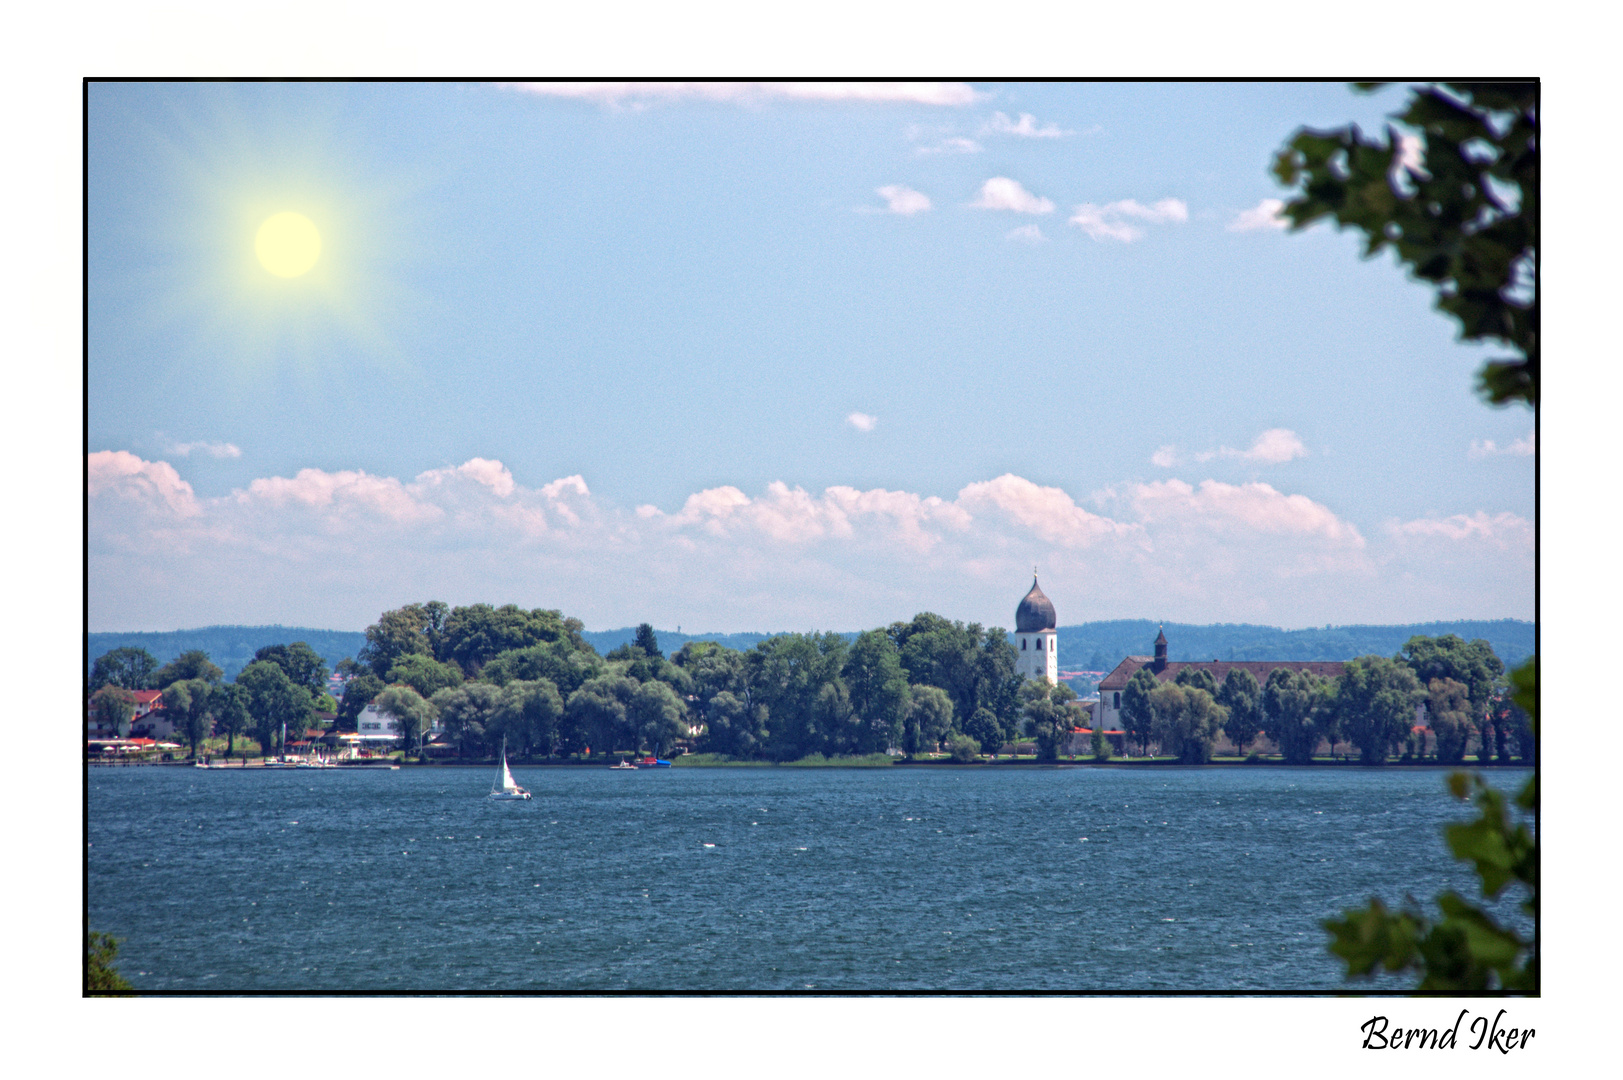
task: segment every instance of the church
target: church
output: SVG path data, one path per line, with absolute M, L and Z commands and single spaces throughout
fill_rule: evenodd
M 1283 668 L 1292 671 L 1306 671 L 1318 676 L 1329 678 L 1339 677 L 1345 666 L 1343 662 L 1305 661 L 1169 661 L 1167 657 L 1168 643 L 1162 628 L 1155 639 L 1153 656 L 1127 656 L 1098 684 L 1099 700 L 1095 714 L 1095 728 L 1105 730 L 1120 730 L 1122 726 L 1120 711 L 1122 692 L 1133 675 L 1142 668 L 1147 668 L 1163 683 L 1175 680 L 1179 672 L 1188 668 L 1202 669 L 1210 672 L 1217 685 L 1221 688 L 1230 670 L 1247 669 L 1261 687 L 1274 669 Z
M 1016 608 L 1015 627 L 1015 645 L 1017 652 L 1016 671 L 1032 679 L 1044 678 L 1051 685 L 1057 684 L 1059 671 L 1057 659 L 1057 616 L 1053 604 L 1040 589 L 1034 569 L 1033 585 Z

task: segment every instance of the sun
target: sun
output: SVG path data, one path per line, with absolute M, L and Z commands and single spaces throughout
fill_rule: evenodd
M 319 259 L 322 247 L 320 234 L 313 222 L 302 214 L 292 211 L 284 211 L 267 218 L 258 229 L 255 240 L 255 251 L 261 264 L 272 274 L 285 278 L 299 277 L 309 271 Z

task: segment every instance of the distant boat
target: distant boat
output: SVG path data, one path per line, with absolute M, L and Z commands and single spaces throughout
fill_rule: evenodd
M 636 771 L 637 766 L 629 761 L 622 761 L 615 765 L 608 767 L 612 770 L 628 771 Z
M 493 800 L 504 801 L 531 800 L 532 796 L 530 792 L 516 783 L 508 767 L 505 755 L 505 735 L 501 743 L 500 767 L 488 797 Z
M 671 764 L 668 760 L 659 759 L 652 754 L 636 762 L 638 768 L 670 768 Z

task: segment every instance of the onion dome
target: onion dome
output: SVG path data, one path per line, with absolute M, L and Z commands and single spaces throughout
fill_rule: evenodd
M 1016 632 L 1025 633 L 1056 629 L 1057 618 L 1054 606 L 1041 590 L 1034 575 L 1033 586 L 1016 608 Z

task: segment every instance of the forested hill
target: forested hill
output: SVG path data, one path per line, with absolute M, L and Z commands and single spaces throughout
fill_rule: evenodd
M 123 647 L 144 648 L 164 665 L 186 651 L 201 649 L 223 670 L 227 679 L 233 679 L 252 659 L 256 651 L 264 646 L 304 641 L 324 659 L 329 669 L 338 661 L 346 657 L 354 658 L 365 643 L 365 633 L 273 625 L 269 626 L 216 626 L 168 632 L 102 632 L 88 634 L 90 662 L 112 649 Z
M 1454 634 L 1466 640 L 1486 639 L 1509 669 L 1534 652 L 1535 623 L 1517 620 L 1435 622 L 1404 625 L 1356 625 L 1290 630 L 1250 624 L 1197 625 L 1164 623 L 1170 661 L 1223 660 L 1342 661 L 1365 655 L 1394 656 L 1410 637 Z M 1108 671 L 1127 655 L 1152 655 L 1158 624 L 1149 620 L 1119 620 L 1058 627 L 1060 665 L 1063 669 Z
M 1394 655 L 1411 636 L 1455 634 L 1467 640 L 1486 638 L 1508 669 L 1534 651 L 1534 623 L 1518 620 L 1441 622 L 1386 626 L 1360 625 L 1290 630 L 1250 624 L 1197 625 L 1166 623 L 1171 660 L 1344 660 L 1363 655 Z M 188 650 L 201 649 L 232 678 L 266 645 L 305 641 L 331 666 L 343 658 L 356 656 L 366 641 L 362 632 L 279 626 L 215 626 L 170 632 L 89 633 L 89 660 L 123 646 L 144 648 L 163 665 Z M 1150 655 L 1158 624 L 1149 620 L 1120 620 L 1059 627 L 1060 666 L 1067 670 L 1110 670 L 1126 655 Z M 658 631 L 661 650 L 670 656 L 689 640 L 715 641 L 731 649 L 745 650 L 773 635 L 766 633 L 692 634 Z M 602 654 L 634 639 L 635 627 L 612 630 L 584 632 L 583 637 Z M 853 639 L 855 631 L 841 635 Z

